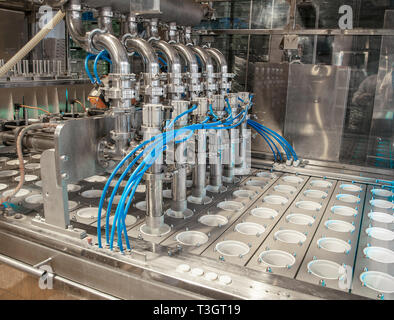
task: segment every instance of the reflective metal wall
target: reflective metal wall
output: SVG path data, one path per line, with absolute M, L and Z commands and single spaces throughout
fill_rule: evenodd
M 231 70 L 236 73 L 235 90 L 247 90 L 256 93 L 254 111 L 261 122 L 284 135 L 290 140 L 302 157 L 315 160 L 332 161 L 348 164 L 388 169 L 394 168 L 392 156 L 393 142 L 393 116 L 394 108 L 392 96 L 393 87 L 392 76 L 394 24 L 394 0 L 354 0 L 350 1 L 330 0 L 268 0 L 253 0 L 249 1 L 213 1 L 216 20 L 203 23 L 196 32 L 200 42 L 218 48 L 227 54 Z M 339 22 L 342 16 L 339 9 L 345 5 L 351 8 L 353 29 L 341 30 Z M 318 70 L 333 70 L 325 78 L 320 80 L 323 87 L 319 89 L 309 71 Z M 255 151 L 268 153 L 269 149 L 263 140 L 256 137 L 253 147 Z M 311 141 L 305 138 L 306 131 L 313 135 L 313 141 L 323 149 L 319 151 L 309 148 Z M 287 70 L 279 74 L 265 72 L 272 69 Z M 312 102 L 318 95 L 320 100 L 318 109 Z M 325 145 L 329 145 L 327 152 L 323 151 Z

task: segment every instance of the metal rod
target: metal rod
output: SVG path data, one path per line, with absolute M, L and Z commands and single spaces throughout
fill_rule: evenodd
M 19 261 L 0 254 L 0 262 L 1 262 L 16 269 L 27 273 L 36 277 L 42 277 L 46 271 L 34 267 Z M 54 275 L 53 279 L 80 290 L 84 291 L 101 298 L 107 300 L 119 300 L 118 298 L 88 287 L 69 280 L 58 275 Z

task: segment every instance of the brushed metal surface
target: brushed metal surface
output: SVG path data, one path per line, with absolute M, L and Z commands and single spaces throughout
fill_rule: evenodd
M 276 274 L 280 274 L 289 277 L 294 278 L 299 268 L 310 245 L 313 237 L 316 231 L 333 192 L 336 181 L 325 179 L 324 181 L 332 183 L 331 188 L 320 188 L 311 185 L 311 182 L 317 179 L 312 177 L 308 179 L 305 176 L 303 187 L 289 207 L 284 213 L 274 228 L 272 228 L 270 233 L 259 249 L 249 262 L 248 266 L 255 269 Z M 271 250 L 280 250 L 291 254 L 296 259 L 293 265 L 283 268 L 270 267 L 260 260 L 259 260 L 261 253 Z M 285 230 L 293 230 L 305 235 L 305 241 L 301 243 L 285 243 L 276 238 L 276 233 Z M 316 221 L 311 225 L 299 225 L 291 223 L 287 220 L 290 214 L 302 214 L 311 217 Z M 298 208 L 297 205 L 301 201 L 313 201 L 319 203 L 322 207 L 318 210 L 307 210 L 302 208 Z M 304 195 L 306 190 L 319 190 L 327 193 L 327 197 L 324 199 L 315 199 Z
M 339 161 L 340 147 L 342 139 L 342 132 L 344 123 L 350 75 L 350 68 L 344 67 L 291 64 L 289 71 L 289 80 L 287 100 L 285 131 L 285 135 L 289 138 L 298 154 L 305 158 L 312 159 L 332 161 Z
M 340 188 L 344 184 L 349 185 L 349 183 L 342 181 L 338 181 L 332 197 L 326 209 L 318 229 L 313 239 L 296 278 L 300 280 L 341 290 L 339 283 L 338 279 L 332 280 L 328 280 L 324 278 L 318 277 L 308 272 L 308 263 L 314 260 L 326 260 L 334 262 L 340 265 L 350 266 L 353 271 L 360 230 L 360 227 L 364 205 L 366 190 L 366 185 L 358 184 L 351 184 L 354 186 L 360 186 L 360 192 L 353 192 Z M 322 238 L 333 238 L 342 240 L 350 244 L 352 249 L 347 253 L 340 253 L 330 252 L 317 246 L 317 241 Z M 354 226 L 354 232 L 340 232 L 329 229 L 325 224 L 331 221 L 342 221 Z M 356 216 L 352 215 L 340 215 L 333 212 L 333 206 L 345 206 L 356 210 Z M 337 196 L 341 194 L 346 194 L 355 196 L 359 198 L 359 203 L 347 203 L 338 199 Z M 348 289 L 341 289 L 344 290 L 350 290 Z
M 371 191 L 374 187 L 368 186 L 361 228 L 358 248 L 354 271 L 354 276 L 352 286 L 352 293 L 374 299 L 383 299 L 382 294 L 386 300 L 394 300 L 394 293 L 389 294 L 373 290 L 363 285 L 360 279 L 361 274 L 366 271 L 376 271 L 386 273 L 394 277 L 394 263 L 383 263 L 375 261 L 367 257 L 364 253 L 364 249 L 368 247 L 378 247 L 388 249 L 394 251 L 394 241 L 382 241 L 371 237 L 366 233 L 366 229 L 372 227 L 383 228 L 394 232 L 394 223 L 384 223 L 375 221 L 367 215 L 371 212 L 377 212 L 386 213 L 392 216 L 392 210 L 387 210 L 380 208 L 373 207 L 370 202 L 373 198 L 391 201 L 389 198 L 374 197 Z

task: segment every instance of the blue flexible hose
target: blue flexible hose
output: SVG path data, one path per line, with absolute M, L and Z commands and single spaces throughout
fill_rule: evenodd
M 281 159 L 281 161 L 283 160 L 281 156 L 281 154 L 278 149 L 274 142 L 263 132 L 261 131 L 256 127 L 252 124 L 251 123 L 251 127 L 257 131 L 264 139 L 267 143 L 273 153 L 275 161 L 279 160 L 278 159 L 276 154 L 272 146 L 272 145 L 275 146 L 276 149 Z
M 275 138 L 285 151 L 287 150 L 293 155 L 289 158 L 287 151 L 287 155 L 288 159 L 290 159 L 292 157 L 296 162 L 298 159 L 298 158 L 294 150 L 288 142 L 282 137 L 275 132 L 268 128 L 254 121 L 250 120 L 249 119 L 250 122 L 255 124 L 259 128 L 264 131 L 268 133 Z M 284 146 L 287 148 L 285 149 Z
M 154 147 L 158 145 L 161 141 L 165 140 L 167 143 L 175 139 L 177 135 L 185 133 L 187 131 L 191 132 L 188 137 L 187 137 L 181 141 L 176 141 L 176 143 L 180 143 L 190 138 L 193 134 L 194 130 L 210 128 L 214 128 L 215 125 L 222 124 L 220 121 L 215 123 L 207 123 L 209 117 L 204 120 L 203 124 L 190 126 L 173 131 L 173 138 L 168 141 L 167 138 L 169 133 L 161 134 L 145 142 L 133 150 L 116 168 L 112 174 L 106 185 L 106 187 L 103 191 L 102 200 L 105 198 L 105 194 L 112 180 L 116 173 L 131 156 L 138 150 L 150 142 L 156 141 L 155 143 L 142 153 L 135 159 L 134 163 L 129 165 L 122 176 L 117 183 L 117 188 L 121 184 L 122 180 L 131 168 L 142 156 L 146 152 L 150 151 Z M 111 234 L 114 234 L 114 230 L 116 226 L 116 221 L 120 219 L 120 217 L 125 218 L 124 211 L 125 208 L 127 212 L 135 192 L 129 197 L 128 206 L 124 207 L 124 203 L 128 195 L 138 186 L 140 179 L 145 171 L 151 166 L 166 148 L 165 144 L 152 158 L 153 151 L 149 154 L 135 171 L 129 179 L 128 183 L 123 194 L 117 209 L 118 216 L 117 218 L 115 213 L 114 222 L 112 226 Z M 237 124 L 231 127 L 219 127 L 216 129 L 228 129 L 240 125 L 245 119 L 249 105 L 244 114 L 244 118 Z M 127 232 L 124 226 L 124 222 L 120 221 L 118 229 L 118 235 L 121 230 L 126 233 Z M 149 159 L 153 162 L 150 166 L 146 164 Z M 109 241 L 111 246 L 113 242 L 113 237 Z M 107 212 L 112 210 L 109 205 Z M 99 219 L 101 216 L 101 210 L 99 210 Z M 108 223 L 106 226 L 106 234 L 108 229 Z M 118 241 L 121 241 L 121 237 L 118 237 Z M 112 195 L 116 194 L 115 189 Z M 107 215 L 107 220 L 109 220 L 109 215 Z M 241 113 L 236 117 L 240 117 Z M 120 207 L 121 212 L 118 211 Z
M 167 130 L 172 128 L 178 120 L 185 116 L 185 115 L 189 114 L 195 110 L 196 110 L 198 106 L 197 105 L 193 105 L 193 107 L 182 113 L 172 120 L 170 123 L 165 129 L 167 129 Z
M 96 83 L 95 82 L 94 78 L 91 73 L 89 69 L 89 68 L 88 64 L 89 60 L 93 59 L 97 56 L 93 54 L 91 54 L 89 53 L 86 58 L 85 61 L 85 70 L 88 76 L 91 81 L 92 84 Z
M 112 64 L 112 62 L 107 56 L 108 54 L 106 50 L 104 50 L 100 52 L 95 59 L 94 64 L 94 74 L 96 78 L 97 83 L 100 84 L 102 83 L 98 74 L 97 68 L 98 62 L 101 59 L 105 60 Z

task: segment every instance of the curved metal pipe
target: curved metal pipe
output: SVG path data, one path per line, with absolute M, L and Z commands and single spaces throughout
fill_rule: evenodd
M 178 43 L 176 44 L 172 44 L 172 45 L 178 52 L 186 62 L 187 64 L 188 69 L 190 73 L 198 73 L 198 64 L 197 59 L 191 47 Z
M 98 19 L 98 25 L 100 29 L 111 34 L 113 34 L 112 18 L 113 16 L 112 8 L 109 6 L 104 7 L 100 8 Z
M 220 73 L 221 75 L 221 82 L 220 86 L 221 92 L 222 94 L 226 94 L 228 90 L 231 90 L 231 83 L 229 83 L 229 77 L 227 60 L 226 59 L 222 52 L 214 48 L 209 48 L 205 49 L 208 53 L 215 61 L 217 68 L 216 72 Z
M 192 50 L 197 54 L 201 61 L 203 65 L 203 70 L 208 73 L 208 77 L 213 74 L 214 70 L 214 69 L 211 56 L 208 54 L 206 50 L 198 46 L 191 46 Z
M 136 52 L 144 59 L 145 69 L 146 67 L 146 72 L 154 75 L 159 74 L 160 70 L 158 60 L 154 50 L 152 46 L 146 40 L 139 38 L 135 38 L 129 37 L 125 39 L 126 48 L 130 52 Z
M 103 34 L 96 34 L 93 38 L 93 43 L 97 49 L 101 48 L 103 50 L 107 50 L 110 55 L 112 62 L 113 69 L 113 73 L 126 74 L 130 74 L 130 66 L 128 58 L 128 55 L 126 50 L 120 41 L 114 36 L 108 33 Z
M 138 34 L 138 26 L 136 16 L 133 14 L 129 14 L 127 18 L 127 24 L 128 32 L 131 36 L 136 37 Z
M 176 73 L 181 73 L 181 60 L 179 55 L 176 49 L 168 43 L 162 40 L 153 40 L 150 42 L 152 46 L 162 52 L 163 52 L 167 59 L 168 68 L 169 72 Z
M 80 0 L 70 0 L 67 8 L 66 19 L 67 28 L 70 35 L 75 43 L 82 48 L 87 51 L 89 47 L 88 45 L 87 34 L 85 29 L 82 23 L 82 13 L 81 4 Z
M 227 61 L 224 55 L 218 50 L 214 48 L 206 48 L 205 51 L 214 59 L 218 69 L 217 68 L 217 72 L 222 72 L 220 73 L 227 74 L 228 72 L 228 66 Z

